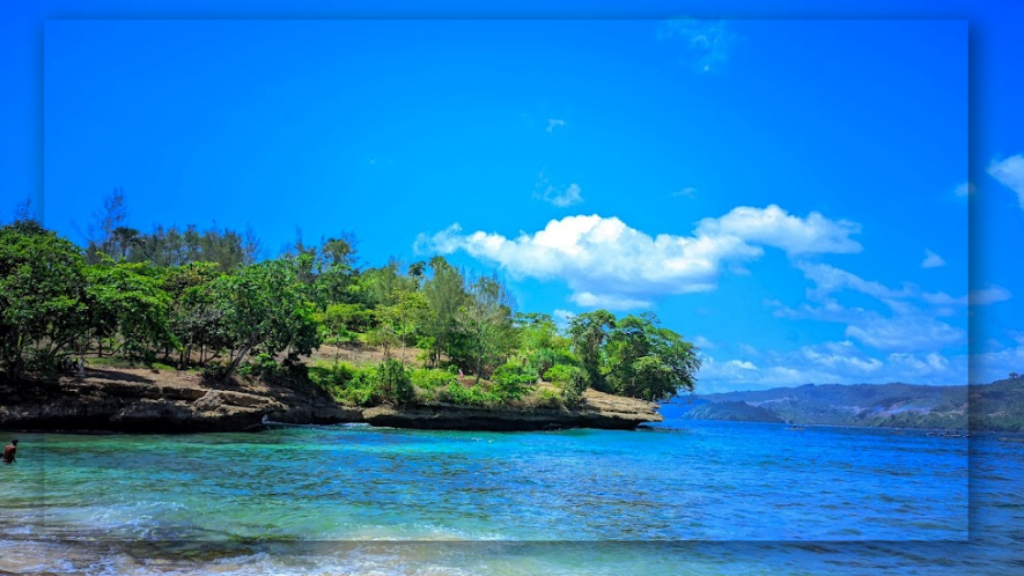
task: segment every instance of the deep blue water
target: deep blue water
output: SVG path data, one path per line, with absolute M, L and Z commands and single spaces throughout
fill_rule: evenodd
M 17 465 L 0 467 L 0 571 L 114 574 L 682 574 L 1004 574 L 1024 569 L 1024 443 L 1000 441 L 998 435 L 946 438 L 910 431 L 816 427 L 794 432 L 782 425 L 687 421 L 637 432 L 582 430 L 528 433 L 431 432 L 348 426 L 279 428 L 259 433 L 164 436 L 22 434 Z

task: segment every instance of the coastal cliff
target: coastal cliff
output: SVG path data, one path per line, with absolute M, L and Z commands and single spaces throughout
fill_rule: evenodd
M 572 408 L 535 407 L 531 408 L 470 406 L 442 403 L 396 407 L 387 405 L 365 408 L 340 405 L 321 389 L 308 385 L 280 385 L 260 381 L 228 384 L 206 381 L 196 373 L 139 369 L 89 368 L 84 379 L 62 378 L 56 381 L 0 385 L 0 429 L 59 431 L 108 431 L 142 433 L 225 432 L 261 429 L 267 420 L 291 424 L 328 424 L 366 422 L 375 426 L 428 429 L 512 431 L 575 428 L 634 429 L 640 424 L 661 421 L 656 404 L 587 390 L 579 406 Z

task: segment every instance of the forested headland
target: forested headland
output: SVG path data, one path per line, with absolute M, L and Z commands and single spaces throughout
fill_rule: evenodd
M 577 315 L 561 328 L 550 315 L 519 311 L 504 281 L 496 274 L 476 274 L 455 266 L 440 255 L 407 264 L 394 259 L 377 267 L 360 264 L 355 236 L 342 233 L 309 245 L 300 240 L 268 259 L 255 231 L 157 225 L 147 232 L 127 226 L 126 196 L 117 190 L 106 199 L 82 246 L 41 225 L 24 212 L 0 227 L 0 369 L 7 384 L 69 376 L 69 362 L 84 359 L 88 366 L 143 366 L 158 370 L 192 371 L 209 381 L 270 380 L 316 385 L 343 405 L 368 406 L 435 402 L 479 406 L 575 406 L 588 388 L 618 396 L 657 401 L 694 389 L 699 350 L 649 313 L 617 317 L 604 309 Z M 374 362 L 348 362 L 341 350 L 370 349 L 377 351 Z

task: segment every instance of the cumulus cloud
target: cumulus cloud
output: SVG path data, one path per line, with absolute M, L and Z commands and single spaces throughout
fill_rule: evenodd
M 700 222 L 697 233 L 708 236 L 734 236 L 748 241 L 782 249 L 790 255 L 833 253 L 856 253 L 861 251 L 861 245 L 849 236 L 860 232 L 860 225 L 845 220 L 833 221 L 816 212 L 811 212 L 805 219 L 791 215 L 777 205 L 772 204 L 763 209 L 750 207 L 737 207 L 721 218 L 705 218 Z
M 1018 194 L 1020 205 L 1024 209 L 1024 155 L 1017 154 L 1001 161 L 993 161 L 988 168 L 988 173 L 999 182 L 1012 190 Z
M 925 257 L 921 265 L 924 268 L 933 268 L 945 266 L 946 262 L 940 256 L 928 249 L 925 249 Z
M 719 219 L 705 218 L 691 236 L 659 234 L 654 237 L 630 227 L 616 217 L 572 216 L 548 222 L 544 229 L 531 234 L 523 232 L 516 238 L 481 231 L 465 234 L 457 224 L 432 236 L 421 235 L 417 241 L 416 250 L 446 254 L 461 250 L 479 259 L 498 264 L 514 276 L 565 281 L 573 292 L 571 300 L 582 306 L 624 309 L 649 306 L 656 296 L 714 290 L 724 262 L 732 264 L 759 258 L 767 245 L 802 254 L 855 251 L 860 245 L 847 237 L 858 229 L 852 224 L 833 222 L 814 212 L 805 218 L 794 217 L 773 205 L 763 209 L 739 207 Z

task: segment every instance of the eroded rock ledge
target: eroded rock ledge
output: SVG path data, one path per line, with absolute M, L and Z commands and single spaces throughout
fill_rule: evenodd
M 517 431 L 575 428 L 633 429 L 641 424 L 663 420 L 654 404 L 588 390 L 581 405 L 573 409 L 500 407 L 490 408 L 442 404 L 399 407 L 385 406 L 364 409 L 340 406 L 323 391 L 312 386 L 296 388 L 263 383 L 232 385 L 204 382 L 195 374 L 134 369 L 89 369 L 83 382 L 65 377 L 58 382 L 0 385 L 0 429 L 63 431 L 110 431 L 144 433 L 222 432 L 261 429 L 267 420 L 291 424 L 325 424 L 367 422 L 374 426 L 425 429 Z
M 372 425 L 404 428 L 494 431 L 522 431 L 573 428 L 592 428 L 630 430 L 644 423 L 659 422 L 664 420 L 652 403 L 586 390 L 581 406 L 571 409 L 539 408 L 521 409 L 509 407 L 489 408 L 446 404 L 420 405 L 405 407 L 380 406 L 363 410 L 363 419 Z
M 265 419 L 298 424 L 320 424 L 362 421 L 361 411 L 338 406 L 322 391 L 314 389 L 298 391 L 286 387 L 261 384 L 226 386 L 204 382 L 195 374 L 167 372 L 156 373 L 140 369 L 89 369 L 84 381 L 64 378 L 57 382 L 0 386 L 0 428 L 53 431 L 108 431 L 158 433 L 241 431 L 261 428 Z

